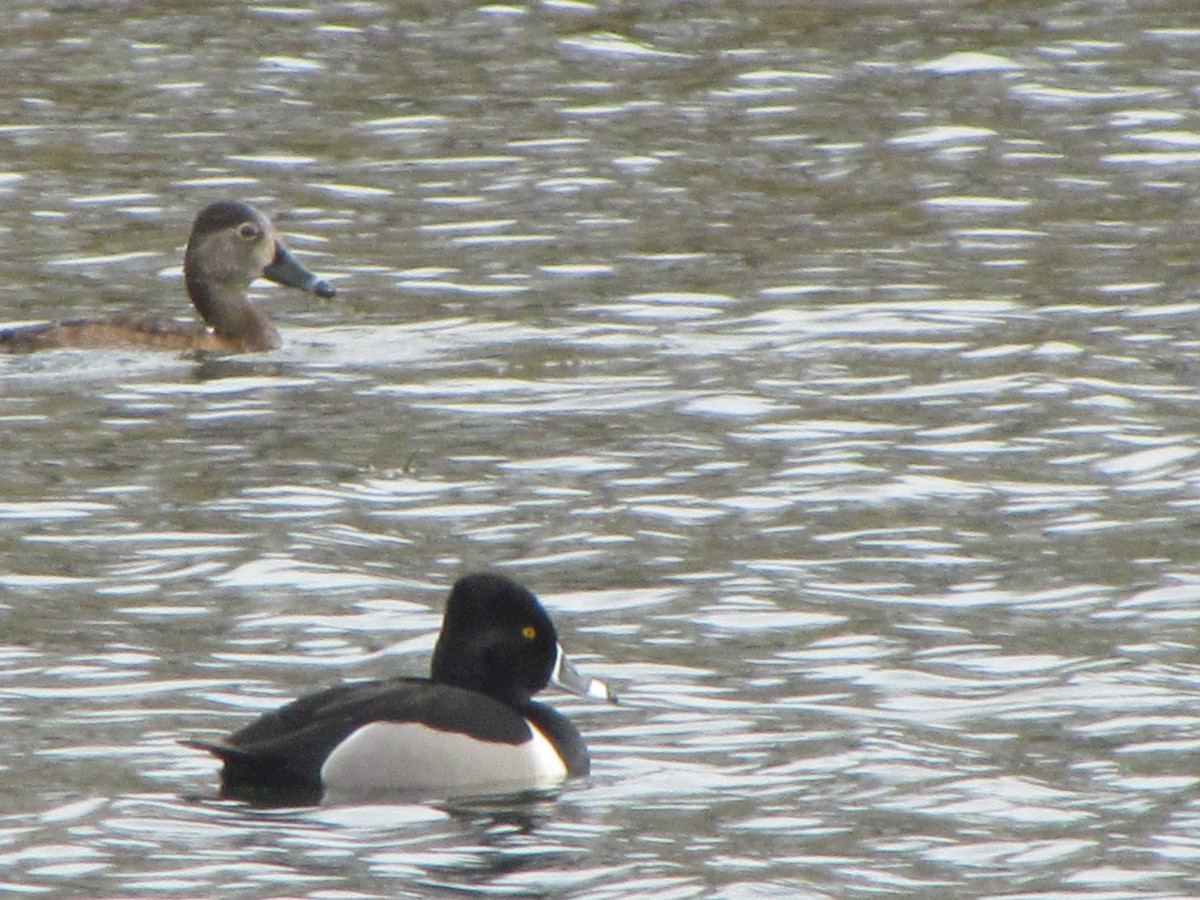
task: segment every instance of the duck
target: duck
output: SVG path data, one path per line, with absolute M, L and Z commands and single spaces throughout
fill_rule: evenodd
M 361 796 L 382 791 L 436 791 L 465 796 L 554 789 L 567 779 L 590 773 L 589 751 L 577 727 L 551 706 L 531 699 L 550 683 L 585 697 L 616 704 L 617 697 L 605 682 L 582 675 L 564 654 L 553 623 L 533 591 L 504 575 L 483 572 L 462 576 L 451 588 L 432 657 L 430 677 L 402 677 L 339 684 L 302 697 L 265 715 L 220 741 L 186 740 L 181 743 L 213 754 L 222 762 L 221 797 L 261 801 L 271 797 L 314 801 L 330 793 Z
M 119 313 L 104 317 L 44 323 L 0 329 L 0 352 L 26 352 L 54 348 L 76 347 L 89 348 L 136 346 L 170 350 L 239 353 L 276 349 L 282 342 L 278 331 L 266 314 L 247 298 L 247 289 L 258 276 L 329 300 L 337 295 L 334 287 L 302 266 L 283 242 L 269 218 L 254 207 L 240 201 L 226 200 L 208 204 L 195 218 L 186 247 L 183 266 L 186 291 L 204 323 L 182 321 L 159 313 Z

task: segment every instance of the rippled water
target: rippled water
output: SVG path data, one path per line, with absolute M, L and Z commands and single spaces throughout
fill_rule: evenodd
M 260 285 L 288 343 L 276 353 L 197 361 L 137 352 L 66 351 L 0 359 L 0 746 L 0 891 L 67 896 L 399 897 L 448 895 L 610 897 L 1180 897 L 1198 892 L 1200 478 L 1195 83 L 1200 24 L 1188 3 L 528 4 L 284 3 L 275 5 L 77 2 L 56 7 L 10 0 L 0 41 L 0 321 L 32 321 L 129 306 L 187 311 L 177 266 L 191 215 L 211 199 L 237 195 L 272 212 L 307 265 L 339 285 L 338 304 Z M 555 695 L 591 743 L 594 774 L 554 798 L 416 799 L 259 810 L 215 800 L 215 764 L 177 739 L 223 733 L 317 684 L 425 669 L 446 588 L 464 570 L 508 570 L 543 596 L 580 667 L 611 680 L 626 702 L 615 708 Z

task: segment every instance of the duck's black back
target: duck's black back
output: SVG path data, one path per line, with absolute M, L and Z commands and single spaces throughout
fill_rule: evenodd
M 259 788 L 319 788 L 321 768 L 335 747 L 360 728 L 375 722 L 404 722 L 420 724 L 442 731 L 486 736 L 489 741 L 516 745 L 528 739 L 530 732 L 520 712 L 480 694 L 418 678 L 401 678 L 339 685 L 299 699 L 260 718 L 219 744 L 199 744 L 224 759 L 222 782 L 226 790 L 247 784 Z M 568 729 L 575 729 L 562 719 Z

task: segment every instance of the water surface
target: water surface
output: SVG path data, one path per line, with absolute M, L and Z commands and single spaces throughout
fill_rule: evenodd
M 0 889 L 67 896 L 411 897 L 449 895 L 604 897 L 1166 897 L 1196 893 L 1197 794 L 1198 437 L 1194 71 L 1200 32 L 1188 5 L 856 3 L 524 4 L 285 3 L 272 5 L 84 2 L 56 7 L 15 0 L 0 40 L 0 299 L 5 324 L 130 307 L 187 311 L 178 266 L 190 219 L 205 202 L 234 195 L 270 211 L 308 266 L 338 284 L 340 303 L 257 285 L 288 342 L 274 353 L 198 361 L 132 351 L 68 351 L 0 359 L 0 710 L 7 805 L 0 817 Z M 219 735 L 319 684 L 425 670 L 448 584 L 479 567 L 508 571 L 542 596 L 580 667 L 613 682 L 621 707 L 553 695 L 590 740 L 594 775 L 550 797 L 455 802 L 419 796 L 268 810 L 215 801 L 215 764 L 177 739 Z

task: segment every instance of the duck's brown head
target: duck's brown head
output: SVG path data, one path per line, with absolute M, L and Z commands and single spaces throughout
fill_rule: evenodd
M 260 276 L 280 284 L 300 289 L 324 298 L 333 298 L 336 293 L 334 287 L 302 266 L 284 244 L 269 219 L 255 208 L 239 201 L 219 201 L 204 208 L 195 220 L 185 253 L 184 276 L 190 298 L 204 320 L 220 337 L 243 344 L 245 349 L 268 349 L 279 345 L 279 334 L 264 314 L 249 303 L 246 293 L 251 281 Z

